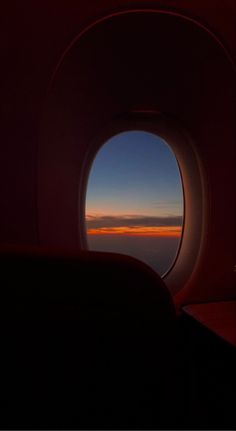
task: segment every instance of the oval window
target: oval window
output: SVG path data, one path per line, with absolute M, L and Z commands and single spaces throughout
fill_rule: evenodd
M 157 135 L 142 131 L 130 131 L 117 134 L 108 140 L 98 152 L 93 162 L 88 181 L 86 200 L 86 224 L 88 248 L 92 250 L 114 252 L 126 254 L 142 260 L 163 276 L 172 266 L 175 261 L 180 244 L 183 221 L 183 191 L 180 173 L 177 161 L 173 152 L 165 141 Z

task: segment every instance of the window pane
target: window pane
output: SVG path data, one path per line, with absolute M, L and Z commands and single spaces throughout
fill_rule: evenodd
M 174 261 L 179 247 L 181 237 L 183 218 L 183 193 L 181 179 L 177 162 L 173 152 L 163 139 L 151 133 L 140 131 L 130 131 L 115 135 L 105 143 L 97 154 L 92 166 L 88 182 L 86 202 L 86 220 L 88 247 L 92 250 L 115 252 L 130 255 L 145 262 L 162 275 L 170 268 Z

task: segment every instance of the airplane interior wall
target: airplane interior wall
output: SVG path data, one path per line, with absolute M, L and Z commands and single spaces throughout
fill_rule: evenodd
M 138 108 L 148 107 L 175 121 L 189 137 L 189 148 L 191 144 L 199 166 L 201 189 L 189 192 L 191 177 L 194 171 L 189 159 L 184 160 L 183 164 L 191 166 L 188 173 L 184 176 L 186 196 L 186 224 L 180 254 L 175 266 L 165 281 L 173 292 L 185 287 L 176 300 L 182 302 L 201 300 L 208 297 L 212 299 L 231 297 L 234 293 L 233 266 L 233 245 L 234 213 L 233 209 L 234 191 L 231 186 L 234 182 L 234 162 L 232 157 L 234 146 L 234 104 L 232 96 L 235 90 L 234 69 L 230 58 L 217 39 L 204 28 L 192 21 L 175 14 L 159 12 L 138 11 L 118 14 L 101 20 L 81 33 L 61 58 L 55 73 L 44 106 L 41 134 L 38 147 L 39 170 L 38 175 L 38 216 L 40 241 L 45 244 L 57 244 L 63 246 L 80 246 L 83 232 L 82 210 L 78 210 L 78 199 L 82 201 L 86 161 L 91 145 L 96 145 L 96 137 L 117 118 L 121 120 Z M 197 243 L 199 257 L 195 257 L 194 267 L 190 267 L 189 260 Z M 226 169 L 223 182 L 220 173 Z M 227 223 L 223 222 L 227 213 Z M 180 145 L 179 153 L 182 158 Z
M 37 188 L 36 161 L 36 154 L 42 109 L 47 88 L 56 65 L 72 40 L 87 26 L 102 17 L 118 11 L 126 10 L 133 7 L 133 3 L 123 0 L 117 1 L 111 5 L 104 1 L 93 2 L 92 6 L 86 2 L 70 0 L 65 5 L 65 1 L 35 2 L 28 0 L 22 2 L 14 1 L 8 4 L 4 2 L 1 15 L 1 30 L 2 34 L 1 43 L 2 57 L 1 76 L 2 87 L 1 96 L 1 140 L 3 149 L 1 156 L 1 182 L 2 186 L 1 199 L 1 242 L 37 242 L 37 199 L 35 193 Z M 211 29 L 223 42 L 234 59 L 235 57 L 235 32 L 234 27 L 235 5 L 234 0 L 222 1 L 177 1 L 168 0 L 164 3 L 160 1 L 148 1 L 148 7 L 153 8 L 172 10 L 197 19 Z M 147 2 L 136 1 L 135 8 L 147 7 Z
M 175 392 L 166 390 L 165 397 L 170 396 L 177 427 L 223 427 L 234 430 L 235 366 L 235 340 L 231 343 L 208 330 L 195 319 L 199 304 L 217 301 L 226 304 L 225 318 L 220 321 L 218 330 L 228 331 L 234 337 L 236 287 L 234 266 L 236 255 L 235 155 L 236 35 L 236 4 L 234 0 L 152 0 L 148 1 L 102 0 L 87 2 L 83 0 L 12 0 L 1 5 L 0 22 L 1 69 L 0 176 L 0 257 L 2 289 L 2 304 L 0 338 L 6 348 L 1 358 L 1 378 L 8 392 L 9 410 L 5 409 L 3 390 L 0 395 L 0 429 L 2 412 L 6 428 L 12 401 L 21 408 L 29 397 L 28 386 L 35 396 L 34 378 L 41 389 L 34 411 L 39 414 L 44 393 L 44 383 L 49 384 L 54 404 L 50 420 L 55 418 L 59 399 L 65 428 L 71 413 L 76 415 L 76 385 L 71 384 L 75 375 L 80 378 L 76 360 L 80 355 L 80 346 L 75 343 L 81 310 L 79 302 L 83 296 L 86 312 L 108 316 L 112 305 L 115 328 L 120 310 L 133 331 L 132 310 L 143 335 L 142 342 L 152 349 L 165 344 L 169 328 L 165 323 L 170 317 L 171 339 L 169 346 L 176 354 Z M 102 144 L 102 139 L 117 131 L 138 129 L 141 123 L 144 129 L 169 137 L 182 171 L 186 204 L 184 235 L 179 255 L 173 268 L 163 280 L 141 263 L 125 257 L 80 253 L 85 243 L 84 203 L 91 159 Z M 95 268 L 105 292 L 101 306 L 95 287 L 92 291 L 101 309 L 90 307 L 86 285 L 78 275 L 79 290 L 74 282 L 77 268 L 73 259 L 77 259 L 84 277 L 92 277 L 91 268 Z M 116 287 L 128 285 L 129 295 L 113 297 L 106 266 L 111 263 L 111 276 Z M 150 281 L 150 292 L 158 293 L 158 314 L 149 314 L 149 307 L 153 310 L 148 291 L 142 291 L 145 277 Z M 149 381 L 153 369 L 166 385 L 160 369 L 148 368 L 149 358 L 141 355 L 145 368 L 140 377 Z M 144 322 L 160 318 L 157 325 L 161 333 L 150 330 L 149 342 L 145 339 Z M 130 268 L 140 292 L 133 303 L 132 281 L 129 277 Z M 169 382 L 173 376 L 171 363 L 160 362 Z M 35 424 L 35 416 L 29 423 L 22 409 L 20 422 L 12 422 L 15 426 Z M 94 320 L 90 320 L 91 327 L 81 332 L 86 354 L 86 334 L 94 334 Z M 65 392 L 56 393 L 61 381 L 72 398 L 65 400 Z M 99 398 L 100 382 L 99 364 L 96 370 L 99 384 L 94 406 Z M 165 416 L 172 419 L 168 402 L 164 402 Z M 140 351 L 139 338 L 135 332 L 137 343 L 130 357 Z M 98 321 L 105 327 L 108 341 L 110 328 L 102 318 Z M 152 423 L 148 408 L 140 413 Z M 144 310 L 141 303 L 146 294 L 148 299 Z M 187 303 L 197 307 L 190 310 L 183 308 Z M 16 284 L 10 282 L 15 274 L 18 278 Z M 116 357 L 111 367 L 120 365 Z M 89 360 L 82 365 L 89 370 Z M 62 381 L 57 376 L 63 368 Z M 52 400 L 48 394 L 48 410 Z M 211 309 L 207 316 L 215 316 Z M 45 288 L 49 279 L 50 290 Z M 159 290 L 152 289 L 156 282 Z M 133 400 L 133 413 L 137 410 Z M 12 386 L 7 383 L 10 375 Z

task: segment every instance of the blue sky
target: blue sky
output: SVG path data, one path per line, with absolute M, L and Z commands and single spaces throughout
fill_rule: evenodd
M 131 131 L 121 133 L 109 139 L 99 151 L 92 166 L 87 187 L 86 212 L 87 217 L 92 215 L 101 216 L 136 216 L 164 218 L 168 218 L 178 216 L 182 216 L 183 210 L 183 200 L 181 180 L 178 167 L 175 156 L 170 148 L 162 139 L 155 135 L 147 132 L 139 131 Z

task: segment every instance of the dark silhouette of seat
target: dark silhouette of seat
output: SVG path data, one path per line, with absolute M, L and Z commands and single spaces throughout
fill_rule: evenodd
M 1 304 L 1 342 L 2 346 L 1 365 L 1 427 L 20 427 L 113 428 L 170 426 L 170 410 L 174 404 L 175 309 L 170 295 L 162 279 L 146 265 L 130 257 L 100 252 L 71 252 L 30 248 L 11 248 L 0 250 Z

